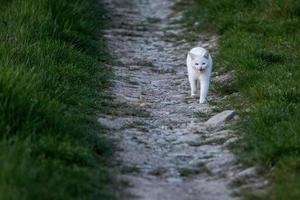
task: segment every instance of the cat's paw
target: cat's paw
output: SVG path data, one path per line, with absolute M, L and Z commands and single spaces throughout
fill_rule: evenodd
M 199 103 L 202 104 L 203 104 L 207 103 L 206 99 L 202 100 L 204 99 L 200 99 Z
M 196 98 L 197 96 L 197 94 L 191 94 L 191 98 Z

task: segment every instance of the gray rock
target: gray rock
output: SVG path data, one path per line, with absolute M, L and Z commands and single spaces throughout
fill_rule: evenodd
M 233 118 L 236 114 L 236 112 L 231 110 L 228 110 L 224 111 L 215 115 L 205 122 L 205 125 L 208 126 L 215 127 L 219 126 L 223 126 L 224 125 L 226 121 L 233 119 Z

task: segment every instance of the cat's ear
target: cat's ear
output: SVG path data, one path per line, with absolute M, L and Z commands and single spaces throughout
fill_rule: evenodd
M 196 57 L 196 55 L 190 52 L 188 54 L 191 58 L 193 61 Z
M 206 51 L 205 55 L 204 53 L 204 58 L 208 59 L 209 57 L 209 51 Z

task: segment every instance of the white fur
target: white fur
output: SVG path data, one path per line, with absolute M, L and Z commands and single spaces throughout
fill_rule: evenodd
M 212 59 L 210 55 L 207 50 L 201 47 L 196 47 L 192 49 L 188 52 L 187 59 L 187 64 L 188 76 L 190 84 L 191 90 L 191 96 L 195 96 L 196 94 L 197 89 L 200 89 L 200 99 L 200 103 L 205 103 L 209 87 L 210 79 L 212 68 Z M 200 88 L 199 87 L 200 84 Z

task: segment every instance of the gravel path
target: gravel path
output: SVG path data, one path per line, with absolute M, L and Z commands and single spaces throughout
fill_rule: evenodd
M 119 168 L 121 179 L 129 184 L 121 199 L 166 200 L 219 200 L 234 199 L 228 186 L 231 177 L 236 173 L 234 163 L 234 156 L 226 149 L 226 145 L 235 139 L 222 123 L 214 126 L 208 126 L 206 116 L 214 115 L 212 106 L 208 104 L 200 105 L 197 100 L 189 97 L 190 93 L 185 64 L 185 57 L 188 50 L 192 47 L 183 40 L 172 42 L 168 35 L 176 34 L 182 31 L 180 24 L 176 23 L 181 15 L 172 13 L 173 0 L 105 0 L 107 8 L 111 16 L 112 25 L 105 33 L 109 47 L 118 60 L 118 64 L 113 67 L 117 77 L 111 92 L 119 102 L 125 102 L 138 109 L 146 110 L 148 116 L 101 116 L 98 121 L 111 130 L 111 136 L 116 139 L 120 148 L 117 152 L 117 159 L 121 164 Z M 216 38 L 212 37 L 208 42 L 201 44 L 214 49 Z M 210 93 L 208 99 L 213 100 L 219 98 Z M 196 117 L 195 112 L 204 117 L 202 118 Z

